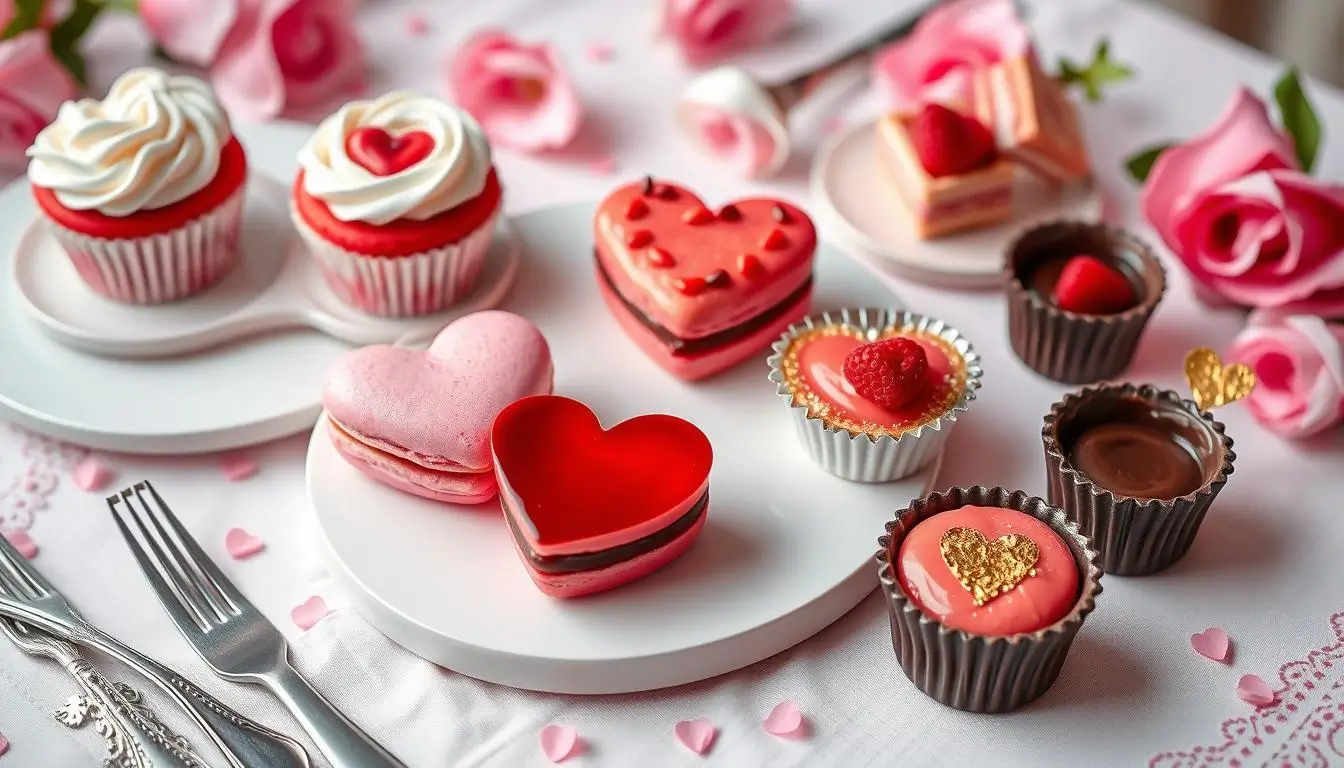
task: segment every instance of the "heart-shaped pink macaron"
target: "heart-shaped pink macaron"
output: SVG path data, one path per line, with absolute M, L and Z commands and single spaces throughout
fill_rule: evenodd
M 371 477 L 401 490 L 437 500 L 461 503 L 481 503 L 495 496 L 497 485 L 491 469 L 490 428 L 497 414 L 508 404 L 530 395 L 549 394 L 554 375 L 548 345 L 538 329 L 525 318 L 501 310 L 472 313 L 445 327 L 425 351 L 378 345 L 358 349 L 341 358 L 326 377 L 323 401 L 332 422 L 331 438 L 345 459 Z

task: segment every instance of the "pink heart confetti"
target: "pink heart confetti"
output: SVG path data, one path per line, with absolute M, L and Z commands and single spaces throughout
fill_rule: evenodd
M 697 754 L 704 755 L 711 747 L 716 735 L 716 729 L 713 723 L 707 718 L 698 718 L 698 719 L 678 722 L 673 729 L 678 740 L 686 747 Z
M 232 482 L 237 482 L 248 478 L 256 474 L 259 468 L 255 461 L 243 453 L 227 453 L 220 458 L 220 468 L 226 479 Z
M 38 552 L 38 548 L 36 544 L 29 535 L 24 531 L 18 530 L 5 532 L 4 536 L 14 547 L 23 558 L 31 560 L 35 558 Z
M 790 701 L 782 701 L 774 707 L 763 723 L 763 729 L 769 734 L 782 737 L 790 737 L 798 734 L 802 728 L 803 722 L 803 716 L 794 702 Z
M 10 742 L 0 733 L 0 756 L 4 755 L 8 750 L 10 746 Z
M 96 492 L 106 487 L 113 477 L 112 471 L 94 456 L 86 456 L 75 465 L 72 474 L 72 480 L 77 487 L 87 492 Z
M 422 14 L 416 13 L 410 13 L 406 18 L 406 28 L 409 34 L 413 36 L 422 36 L 428 33 L 430 29 L 430 25 L 428 21 Z
M 611 175 L 615 173 L 617 169 L 617 164 L 614 158 L 610 156 L 603 156 L 592 161 L 589 167 L 592 172 L 599 175 Z
M 585 52 L 586 58 L 590 61 L 597 63 L 604 63 L 609 61 L 613 58 L 614 52 L 613 48 L 607 44 L 599 42 L 594 42 L 587 47 Z
M 845 122 L 843 118 L 836 116 L 826 118 L 821 127 L 823 134 L 832 134 L 840 132 L 845 126 Z
M 265 547 L 265 543 L 259 538 L 241 528 L 233 528 L 226 532 L 225 541 L 225 547 L 228 554 L 236 560 L 241 560 L 261 552 Z
M 579 740 L 577 731 L 570 727 L 551 724 L 541 730 L 539 739 L 542 752 L 551 762 L 558 763 L 562 762 L 575 753 Z
M 1262 707 L 1273 703 L 1276 699 L 1276 695 L 1265 681 L 1257 675 L 1249 674 L 1240 677 L 1235 693 L 1243 700 L 1258 707 Z
M 328 614 L 328 608 L 322 598 L 314 595 L 302 604 L 292 609 L 291 618 L 299 628 L 306 631 L 315 625 Z
M 1217 627 L 1212 627 L 1191 636 L 1190 641 L 1192 648 L 1201 655 L 1214 661 L 1225 662 L 1230 648 L 1230 641 L 1225 631 Z

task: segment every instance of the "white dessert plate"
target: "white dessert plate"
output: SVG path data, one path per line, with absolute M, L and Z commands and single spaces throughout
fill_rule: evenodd
M 246 261 L 219 285 L 188 301 L 153 307 L 128 307 L 102 298 L 85 286 L 52 238 L 38 226 L 0 227 L 0 274 L 10 278 L 0 291 L 0 417 L 43 434 L 99 449 L 140 453 L 187 453 L 220 450 L 272 440 L 310 428 L 320 412 L 321 381 L 331 362 L 351 346 L 308 327 L 270 291 L 277 284 L 295 291 L 295 302 L 312 301 L 312 313 L 338 318 L 324 287 L 289 259 L 296 245 L 282 185 L 275 180 L 296 173 L 295 155 L 312 128 L 279 121 L 261 126 L 235 126 L 254 168 L 265 168 L 277 177 L 254 173 L 248 192 L 243 239 Z M 135 360 L 85 352 L 100 339 L 119 338 L 126 346 L 168 344 L 187 328 L 221 334 L 251 331 L 247 338 L 214 339 L 215 346 L 194 354 Z M 480 288 L 456 313 L 485 308 L 503 297 L 516 273 L 517 245 L 509 230 L 498 232 Z M 422 321 L 367 320 L 377 339 L 412 343 L 454 318 L 452 313 Z M 38 215 L 28 186 L 22 179 L 0 192 L 0 222 L 33 222 Z M 288 329 L 230 326 L 227 318 L 239 319 L 259 307 L 257 295 L 266 297 L 267 314 L 249 322 L 278 320 L 286 311 Z
M 588 694 L 631 692 L 689 683 L 744 667 L 795 645 L 845 614 L 876 586 L 875 542 L 895 510 L 929 490 L 938 470 L 935 465 L 904 481 L 885 484 L 848 483 L 813 465 L 796 438 L 787 407 L 768 380 L 767 350 L 731 371 L 697 384 L 677 381 L 642 355 L 606 311 L 593 273 L 590 205 L 548 209 L 516 218 L 526 265 L 504 308 L 526 315 L 545 332 L 555 359 L 556 392 L 589 403 L 606 427 L 639 414 L 666 412 L 691 420 L 706 433 L 715 449 L 708 522 L 688 554 L 647 578 L 606 593 L 570 600 L 548 598 L 534 586 L 517 555 L 497 501 L 470 507 L 440 504 L 401 493 L 366 478 L 337 455 L 321 421 L 312 436 L 307 457 L 307 489 L 315 519 L 314 530 L 328 568 L 367 620 L 399 644 L 442 666 L 482 680 L 537 691 Z M 898 304 L 898 300 L 862 266 L 823 244 L 815 268 L 815 310 Z
M 1012 218 L 1002 224 L 930 240 L 917 239 L 904 218 L 898 193 L 879 169 L 875 121 L 868 121 L 837 135 L 820 149 L 812 167 L 810 184 L 815 211 L 828 233 L 836 233 L 838 242 L 858 251 L 858 255 L 873 266 L 897 276 L 942 286 L 971 288 L 998 285 L 1001 280 L 1004 247 L 1020 231 L 1041 219 L 1068 218 L 1092 221 L 1102 217 L 1103 199 L 1093 181 L 1060 189 L 1049 186 L 1024 171 L 1019 173 L 1013 192 Z
M 11 263 L 12 284 L 22 308 L 53 340 L 88 353 L 131 358 L 156 358 L 199 352 L 266 332 L 307 327 L 354 346 L 431 336 L 455 317 L 495 305 L 508 290 L 517 271 L 518 254 L 504 218 L 483 272 L 472 292 L 443 313 L 418 318 L 390 319 L 371 316 L 346 307 L 326 286 L 317 265 L 288 220 L 288 186 L 255 170 L 248 184 L 241 262 L 221 282 L 189 300 L 150 306 L 129 305 L 105 299 L 86 286 L 45 225 L 35 217 L 16 246 Z

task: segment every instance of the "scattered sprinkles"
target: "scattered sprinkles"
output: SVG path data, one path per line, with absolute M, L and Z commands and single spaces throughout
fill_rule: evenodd
M 741 214 L 738 208 L 731 204 L 726 204 L 719 210 L 718 218 L 724 221 L 737 221 L 741 219 Z
M 26 531 L 19 530 L 6 531 L 3 535 L 19 554 L 26 559 L 31 560 L 37 556 L 38 552 L 38 548 L 36 544 Z
M 785 700 L 781 702 L 773 708 L 762 724 L 763 729 L 769 734 L 780 737 L 789 738 L 798 738 L 804 734 L 804 719 L 795 702 Z
M 96 492 L 105 488 L 114 476 L 112 471 L 96 457 L 91 455 L 83 458 L 75 465 L 72 474 L 72 480 L 77 487 L 87 492 Z
M 306 631 L 315 625 L 328 614 L 329 610 L 322 598 L 318 596 L 313 596 L 300 605 L 291 610 L 291 618 L 299 628 Z
M 629 236 L 627 240 L 627 247 L 632 248 L 641 248 L 649 245 L 653 242 L 654 237 L 651 231 L 642 229 L 633 231 Z
M 788 238 L 782 230 L 775 228 L 770 231 L 762 240 L 761 247 L 766 251 L 782 250 L 788 247 L 789 243 Z
M 726 287 L 731 284 L 731 279 L 728 273 L 722 269 L 717 269 L 706 276 L 705 280 L 706 286 L 718 288 L 721 287 Z
M 235 560 L 241 560 L 252 556 L 265 549 L 265 543 L 259 538 L 241 528 L 233 528 L 226 532 L 225 541 L 226 552 Z
M 713 220 L 713 216 L 707 209 L 702 206 L 697 206 L 684 212 L 682 219 L 684 223 L 694 226 L 705 224 Z
M 625 214 L 626 220 L 637 220 L 644 217 L 650 212 L 650 208 L 642 197 L 632 198 Z
M 755 255 L 747 253 L 739 256 L 737 262 L 737 271 L 746 278 L 753 278 L 761 274 L 763 267 L 760 261 Z
M 642 183 L 641 194 L 648 196 L 652 194 L 654 185 L 653 178 L 650 176 L 646 175 Z
M 658 195 L 659 197 L 665 200 L 672 201 L 679 198 L 679 193 L 676 188 L 670 185 L 664 185 L 659 188 Z
M 545 757 L 553 763 L 559 763 L 576 754 L 581 743 L 576 730 L 570 727 L 551 724 L 542 729 L 539 736 L 540 746 Z
M 705 278 L 697 277 L 679 277 L 673 279 L 672 284 L 674 288 L 684 295 L 689 296 L 701 295 L 708 286 Z
M 713 723 L 708 718 L 699 718 L 694 720 L 678 722 L 674 728 L 675 735 L 679 742 L 688 749 L 699 755 L 703 755 L 708 752 L 715 739 L 717 731 Z
M 647 251 L 647 258 L 650 265 L 657 268 L 669 268 L 675 266 L 676 262 L 670 253 L 664 249 L 656 246 L 651 246 Z
M 791 220 L 786 210 L 782 206 L 776 205 L 772 207 L 771 214 L 774 220 L 779 223 L 789 223 Z

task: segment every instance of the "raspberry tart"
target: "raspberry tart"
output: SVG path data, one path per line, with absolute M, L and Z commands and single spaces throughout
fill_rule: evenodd
M 154 304 L 181 300 L 210 288 L 234 267 L 244 205 L 247 162 L 243 148 L 232 133 L 228 116 L 205 81 L 185 76 L 170 76 L 156 69 L 138 67 L 116 79 L 104 100 L 84 99 L 63 104 L 53 122 L 41 131 L 28 151 L 28 174 L 38 205 L 83 281 L 96 292 L 113 300 L 135 304 Z
M 941 321 L 901 310 L 850 309 L 810 316 L 790 327 L 773 346 L 769 377 L 792 414 L 800 441 L 814 462 L 827 471 L 848 481 L 889 482 L 906 477 L 925 467 L 939 455 L 958 414 L 966 411 L 981 383 L 980 359 L 967 339 Z
M 901 205 L 915 235 L 922 240 L 1006 221 L 1011 214 L 1011 195 L 1015 171 L 1013 162 L 999 154 L 990 131 L 974 117 L 960 113 L 946 105 L 926 104 L 918 114 L 894 113 L 878 121 L 877 128 L 880 161 L 897 192 Z
M 334 293 L 353 308 L 378 316 L 417 316 L 438 312 L 465 296 L 475 285 L 488 252 L 502 201 L 502 190 L 492 164 L 490 147 L 480 126 L 465 110 L 433 98 L 398 90 L 374 100 L 351 102 L 323 121 L 299 154 L 300 171 L 293 186 L 291 215 Z

